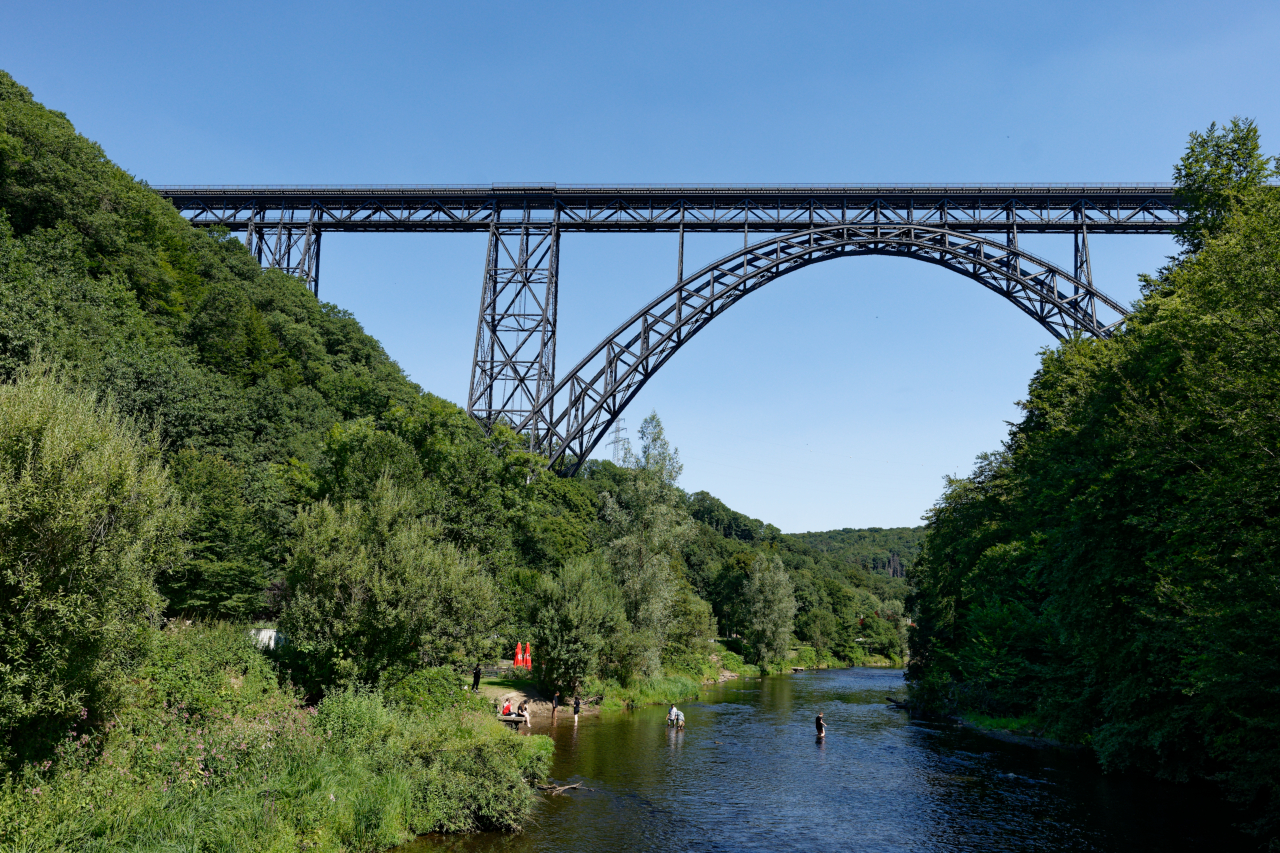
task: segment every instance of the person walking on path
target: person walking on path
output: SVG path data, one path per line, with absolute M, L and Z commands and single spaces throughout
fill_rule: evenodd
M 815 720 L 816 731 L 818 738 L 823 738 L 825 735 L 825 723 L 823 717 L 823 712 L 819 712 Z
M 472 692 L 478 692 L 479 685 L 482 673 L 481 667 L 479 662 L 477 662 L 472 674 Z

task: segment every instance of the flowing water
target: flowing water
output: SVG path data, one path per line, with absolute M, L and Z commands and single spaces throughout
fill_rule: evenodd
M 534 730 L 556 740 L 552 777 L 559 783 L 581 782 L 585 789 L 542 799 L 526 832 L 516 835 L 429 836 L 400 849 L 400 853 L 578 851 L 976 851 L 1161 851 L 1249 850 L 1253 846 L 1231 829 L 1229 813 L 1209 789 L 1103 776 L 1087 758 L 1061 751 L 1005 744 L 979 735 L 910 722 L 904 712 L 887 709 L 884 698 L 906 695 L 900 670 L 850 669 L 734 681 L 706 690 L 697 702 L 682 703 L 688 728 L 680 733 L 665 726 L 665 706 L 575 718 L 563 710 L 556 721 L 536 720 Z M 824 740 L 815 738 L 814 716 L 821 709 L 829 728 Z

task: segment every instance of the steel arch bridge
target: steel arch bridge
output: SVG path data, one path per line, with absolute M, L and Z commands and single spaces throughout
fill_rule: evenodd
M 482 187 L 157 187 L 196 225 L 217 225 L 246 232 L 245 242 L 263 264 L 300 276 L 318 296 L 320 237 L 326 231 L 485 231 L 489 234 L 467 410 L 482 423 L 506 422 L 518 430 L 563 473 L 575 472 L 648 380 L 698 331 L 746 295 L 788 273 L 834 258 L 869 255 L 913 258 L 958 272 L 1008 299 L 1058 338 L 1079 335 L 1106 338 L 1122 323 L 1128 311 L 1093 285 L 1088 233 L 1170 233 L 1184 221 L 1169 185 L 1059 185 L 1028 186 L 580 187 L 497 185 Z M 555 366 L 560 234 L 565 231 L 612 232 L 675 232 L 680 235 L 676 283 L 625 321 L 557 382 Z M 685 232 L 742 231 L 744 246 L 687 277 L 683 273 Z M 1074 245 L 1071 273 L 1018 247 L 1018 233 L 1072 233 Z

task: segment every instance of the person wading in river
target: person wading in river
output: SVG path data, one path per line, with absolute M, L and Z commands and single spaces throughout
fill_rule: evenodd
M 816 731 L 818 738 L 823 738 L 825 735 L 825 723 L 823 717 L 823 712 L 819 712 L 815 720 Z
M 574 700 L 573 709 L 575 726 L 577 724 L 578 716 L 580 711 L 581 701 L 579 696 L 575 695 Z
M 555 716 L 560 704 L 560 693 L 557 689 L 554 694 L 551 703 L 553 717 Z

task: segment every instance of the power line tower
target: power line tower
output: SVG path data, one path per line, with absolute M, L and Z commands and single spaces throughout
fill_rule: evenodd
M 626 432 L 623 418 L 620 418 L 615 421 L 612 431 L 612 435 L 611 439 L 607 444 L 612 447 L 612 460 L 615 465 L 622 465 L 625 457 L 624 447 L 629 447 L 629 440 L 622 434 Z

